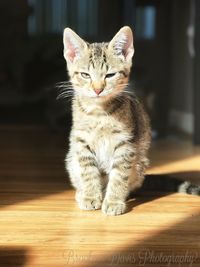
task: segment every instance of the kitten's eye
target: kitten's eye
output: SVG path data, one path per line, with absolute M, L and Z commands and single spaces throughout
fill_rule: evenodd
M 83 78 L 88 79 L 90 78 L 90 75 L 88 73 L 82 72 L 80 73 Z
M 111 78 L 115 76 L 117 74 L 115 73 L 109 73 L 107 74 L 106 74 L 105 78 Z

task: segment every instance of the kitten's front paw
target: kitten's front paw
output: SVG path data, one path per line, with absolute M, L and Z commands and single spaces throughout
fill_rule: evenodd
M 105 199 L 103 202 L 102 209 L 103 212 L 107 215 L 113 215 L 111 216 L 119 215 L 125 213 L 126 209 L 126 205 L 125 202 L 119 201 L 121 202 L 114 201 L 110 201 Z
M 78 204 L 80 208 L 80 209 L 85 210 L 93 210 L 100 209 L 102 204 L 102 202 L 100 198 L 94 198 L 84 197 L 80 200 L 79 198 Z

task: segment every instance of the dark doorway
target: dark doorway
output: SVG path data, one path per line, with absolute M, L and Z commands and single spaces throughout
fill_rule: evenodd
M 199 52 L 200 43 L 200 1 L 196 0 L 195 3 L 195 11 L 196 9 L 195 18 L 195 50 L 194 69 L 194 143 L 200 145 L 200 50 Z
M 147 1 L 135 1 L 135 22 L 136 32 L 135 30 L 136 40 L 135 45 L 136 51 L 133 71 L 135 80 L 140 90 L 140 87 L 144 92 L 143 98 L 150 113 L 153 127 L 159 136 L 163 136 L 166 135 L 168 126 L 169 101 L 170 91 L 170 63 L 169 59 L 170 51 L 169 46 L 170 48 L 170 1 L 145 0 Z

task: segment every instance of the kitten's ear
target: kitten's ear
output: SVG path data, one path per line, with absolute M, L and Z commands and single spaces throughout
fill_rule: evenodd
M 113 49 L 116 54 L 124 59 L 130 63 L 134 53 L 133 40 L 133 34 L 131 28 L 127 26 L 123 26 L 119 31 L 113 38 L 110 42 L 109 45 L 109 49 Z
M 86 42 L 82 39 L 73 31 L 69 28 L 65 28 L 64 31 L 63 35 L 64 51 L 64 57 L 66 60 L 66 61 L 71 63 L 80 56 L 83 51 L 87 48 L 87 46 Z

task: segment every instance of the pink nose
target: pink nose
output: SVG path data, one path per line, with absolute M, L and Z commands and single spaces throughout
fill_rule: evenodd
M 98 95 L 104 90 L 102 89 L 94 89 L 95 93 Z

